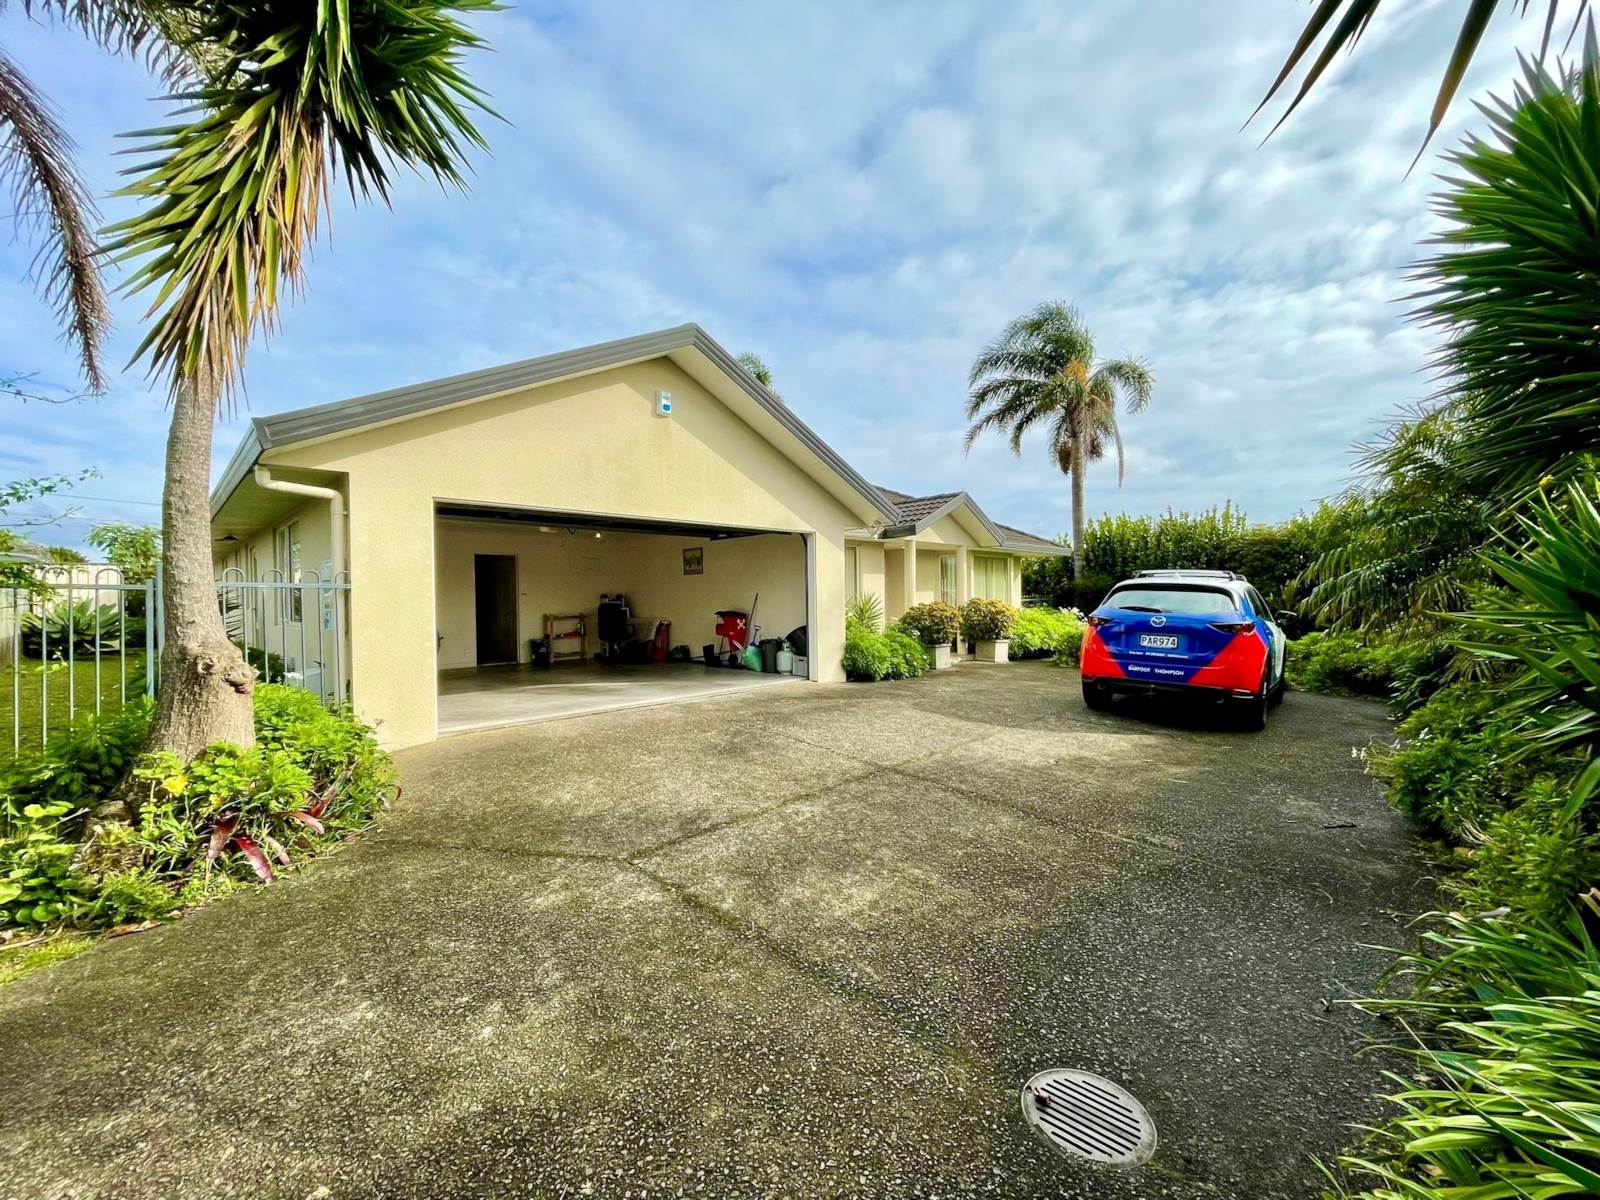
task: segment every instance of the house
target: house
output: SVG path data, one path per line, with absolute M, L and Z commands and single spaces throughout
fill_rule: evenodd
M 774 682 L 777 677 L 689 666 L 604 672 L 590 665 L 516 672 L 551 617 L 556 649 L 590 658 L 598 648 L 597 606 L 601 595 L 624 593 L 641 638 L 669 621 L 671 644 L 714 645 L 718 610 L 750 610 L 766 636 L 809 630 L 808 678 L 841 680 L 844 603 L 857 590 L 881 594 L 890 620 L 917 600 L 990 595 L 1019 603 L 1022 558 L 1062 552 L 1060 546 L 992 522 L 964 492 L 917 499 L 870 484 L 699 327 L 689 325 L 254 420 L 212 494 L 214 559 L 219 579 L 267 582 L 263 590 L 233 604 L 251 642 L 282 656 L 286 670 L 332 682 L 393 748 L 431 740 L 440 733 L 731 687 Z

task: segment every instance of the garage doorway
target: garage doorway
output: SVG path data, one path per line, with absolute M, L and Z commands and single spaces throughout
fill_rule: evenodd
M 474 554 L 474 598 L 476 641 L 476 665 L 483 666 L 514 664 L 518 658 L 517 586 L 516 577 L 517 558 L 513 555 L 496 554 Z
M 722 612 L 742 613 L 759 630 L 750 643 L 768 640 L 807 645 L 811 607 L 808 541 L 802 533 L 443 502 L 437 502 L 435 517 L 435 589 L 438 656 L 437 727 L 442 735 L 619 709 L 684 701 L 800 682 L 786 654 L 773 671 L 728 667 L 729 640 L 718 635 Z

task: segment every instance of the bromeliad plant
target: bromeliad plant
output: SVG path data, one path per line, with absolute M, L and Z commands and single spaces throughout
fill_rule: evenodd
M 151 783 L 151 799 L 141 807 L 139 837 L 147 859 L 158 871 L 176 873 L 199 857 L 197 847 L 204 845 L 203 863 L 208 872 L 225 854 L 237 853 L 263 883 L 275 880 L 268 853 L 284 867 L 294 866 L 289 847 L 303 831 L 324 832 L 320 818 L 328 800 L 311 796 L 313 777 L 282 750 L 217 744 L 187 764 L 171 752 L 150 755 L 134 770 L 137 777 Z

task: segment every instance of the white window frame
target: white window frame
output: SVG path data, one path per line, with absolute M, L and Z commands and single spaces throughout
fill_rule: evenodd
M 859 547 L 846 544 L 845 551 L 846 598 L 849 599 L 861 594 L 861 581 L 859 561 Z
M 274 534 L 274 558 L 282 583 L 298 583 L 301 572 L 301 556 L 302 548 L 298 520 L 292 520 L 277 528 Z M 303 622 L 303 595 L 298 587 L 279 589 L 280 600 L 278 608 L 280 621 L 287 624 Z

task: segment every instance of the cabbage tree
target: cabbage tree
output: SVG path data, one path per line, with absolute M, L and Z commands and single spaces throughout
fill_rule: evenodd
M 461 185 L 464 151 L 484 144 L 468 116 L 483 100 L 461 70 L 461 52 L 481 43 L 459 16 L 496 7 L 490 0 L 259 0 L 248 3 L 197 0 L 181 5 L 200 80 L 176 96 L 172 123 L 139 133 L 141 160 L 123 193 L 142 202 L 138 214 L 110 228 L 108 251 L 119 261 L 136 264 L 126 291 L 148 297 L 148 331 L 136 354 L 171 388 L 172 416 L 166 448 L 163 520 L 165 643 L 150 747 L 191 756 L 213 741 L 251 744 L 253 672 L 225 634 L 212 580 L 209 491 L 213 427 L 220 408 L 231 400 L 251 337 L 274 326 L 280 295 L 301 285 L 304 261 L 338 181 L 357 198 L 388 201 L 393 168 L 406 165 L 449 185 Z

